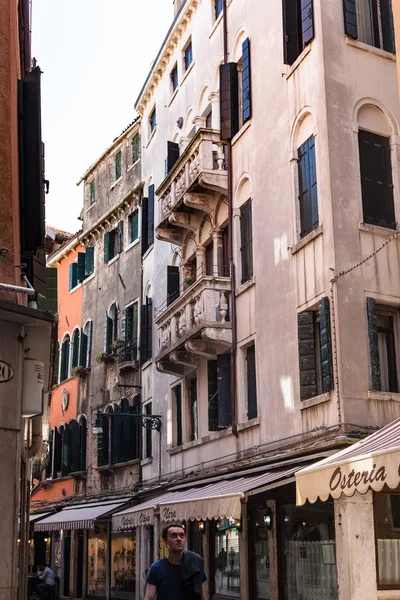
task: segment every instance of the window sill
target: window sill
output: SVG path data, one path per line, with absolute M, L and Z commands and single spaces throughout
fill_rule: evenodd
M 236 297 L 238 296 L 254 285 L 255 285 L 256 281 L 255 277 L 252 277 L 252 278 L 242 284 L 237 288 L 235 293 Z
M 82 283 L 78 283 L 78 285 L 77 285 L 73 288 L 69 290 L 70 295 L 71 294 L 75 292 L 77 290 L 82 286 Z
M 126 252 L 138 244 L 140 240 L 140 238 L 137 238 L 137 239 L 131 242 L 124 250 Z
M 120 255 L 119 254 L 119 253 L 111 259 L 110 260 L 107 264 L 110 265 L 112 264 L 118 260 Z
M 209 35 L 209 39 L 211 39 L 222 20 L 223 16 L 223 11 L 221 11 L 213 25 L 213 26 Z
M 79 478 L 86 479 L 87 477 L 87 471 L 85 470 L 83 471 L 78 471 L 72 472 L 71 471 L 70 476 L 74 478 Z
M 243 431 L 254 427 L 260 425 L 260 417 L 256 417 L 242 423 L 237 424 L 237 431 Z
M 167 107 L 170 107 L 172 104 L 179 90 L 179 84 L 178 86 L 174 91 L 168 104 L 167 103 Z
M 384 392 L 378 391 L 368 390 L 368 399 L 370 400 L 385 401 L 400 402 L 400 393 L 390 392 Z
M 399 587 L 395 589 L 391 588 L 392 589 L 386 589 L 382 588 L 377 590 L 377 599 L 380 600 L 398 600 L 400 596 L 400 587 Z
M 359 226 L 359 230 L 380 235 L 387 237 L 389 237 L 396 233 L 400 231 L 398 228 L 394 229 L 370 224 L 360 223 Z
M 93 272 L 93 273 L 83 280 L 82 285 L 83 285 L 95 278 L 95 272 Z
M 140 159 L 140 156 L 138 159 L 127 168 L 127 172 L 128 172 L 132 169 L 139 163 Z
M 145 466 L 152 463 L 153 462 L 153 458 L 151 457 L 150 457 L 143 459 L 141 462 L 141 466 Z
M 147 259 L 147 257 L 153 249 L 154 245 L 155 244 L 151 244 L 151 246 L 149 246 L 149 247 L 143 255 L 142 258 L 142 262 L 146 257 Z
M 311 43 L 306 46 L 306 47 L 291 66 L 289 66 L 289 69 L 286 75 L 286 80 L 288 80 L 311 51 L 312 43 Z
M 301 401 L 301 405 L 300 410 L 302 411 L 330 401 L 331 397 L 331 396 L 330 392 L 327 392 L 306 400 Z
M 86 210 L 85 212 L 87 213 L 96 205 L 96 201 L 93 202 L 93 203 L 89 205 L 89 206 Z
M 205 436 L 197 440 L 185 443 L 181 446 L 176 446 L 169 449 L 168 452 L 172 456 L 181 452 L 201 445 L 207 443 L 220 439 L 232 434 L 232 427 L 229 427 L 220 431 L 212 432 Z
M 353 47 L 357 48 L 365 52 L 378 56 L 389 59 L 389 60 L 396 61 L 396 55 L 376 47 L 367 44 L 361 41 L 348 37 L 346 37 L 346 44 Z
M 146 146 L 146 148 L 148 148 L 157 130 L 157 125 L 156 125 L 151 133 L 147 143 Z
M 251 125 L 251 119 L 249 119 L 241 128 L 231 141 L 231 145 L 234 146 L 237 142 L 250 127 Z
M 149 367 L 153 363 L 153 359 L 151 358 L 146 361 L 146 362 L 141 365 L 142 371 Z
M 321 235 L 322 235 L 323 231 L 323 227 L 324 226 L 320 225 L 319 226 L 308 234 L 298 242 L 291 248 L 291 254 L 293 255 L 295 254 L 309 243 Z
M 100 467 L 97 467 L 96 470 L 100 472 L 108 472 L 106 471 L 113 472 L 115 468 L 116 469 L 123 468 L 129 466 L 133 466 L 137 464 L 139 464 L 139 459 L 133 459 L 131 460 L 114 464 L 105 465 Z
M 182 79 L 180 86 L 182 86 L 182 85 L 190 73 L 193 69 L 195 64 L 195 61 L 192 61 L 192 62 L 188 68 L 185 72 Z
M 110 186 L 110 190 L 113 190 L 122 180 L 122 174 L 117 180 L 113 182 L 114 183 Z

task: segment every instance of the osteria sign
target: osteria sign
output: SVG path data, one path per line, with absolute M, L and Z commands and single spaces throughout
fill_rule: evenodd
M 313 503 L 319 498 L 324 501 L 331 497 L 337 500 L 342 494 L 351 498 L 356 492 L 364 494 L 369 490 L 379 492 L 386 486 L 391 489 L 397 488 L 400 483 L 400 448 L 393 451 L 376 454 L 342 462 L 334 461 L 325 465 L 324 461 L 303 469 L 296 474 L 296 499 L 297 505 L 302 505 L 307 501 Z
M 116 531 L 129 530 L 141 526 L 150 525 L 154 524 L 154 508 L 148 508 L 148 509 L 125 511 L 124 512 L 115 514 L 112 519 L 113 525 L 113 530 Z

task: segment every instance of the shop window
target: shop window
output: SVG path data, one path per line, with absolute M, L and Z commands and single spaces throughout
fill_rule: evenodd
M 199 529 L 199 521 L 190 521 L 186 523 L 187 548 L 191 551 L 203 556 L 203 551 L 204 529 Z M 204 523 L 201 524 L 204 526 Z
M 194 377 L 189 380 L 188 384 L 189 398 L 189 409 L 190 441 L 194 441 L 198 439 L 199 434 L 198 413 L 197 383 L 197 379 L 198 378 Z
M 280 520 L 278 530 L 280 534 L 281 562 L 283 569 L 282 578 L 283 600 L 291 600 L 295 598 L 302 598 L 302 600 L 325 599 L 334 600 L 338 598 L 338 590 L 336 560 L 336 548 L 334 522 L 334 507 L 332 501 L 322 502 L 318 501 L 314 504 L 297 507 L 293 504 L 284 504 L 279 512 Z
M 372 46 L 383 49 L 391 53 L 395 53 L 395 43 L 394 24 L 391 0 L 344 0 L 344 7 L 345 29 L 346 34 L 351 37 Z
M 398 393 L 398 369 L 396 351 L 396 332 L 398 320 L 398 312 L 389 306 L 377 305 L 373 298 L 367 298 L 367 304 L 368 326 L 371 368 L 371 379 L 372 389 L 376 391 L 391 392 Z
M 249 547 L 250 555 L 250 565 L 252 565 L 253 573 L 252 583 L 254 587 L 253 596 L 259 600 L 268 600 L 271 598 L 270 591 L 270 566 L 268 550 L 268 530 L 265 524 L 266 507 L 264 506 L 261 508 L 253 508 L 249 522 L 249 526 L 251 527 L 253 543 Z
M 232 417 L 232 410 L 230 388 L 231 364 L 231 354 L 217 355 L 217 360 L 208 360 L 208 427 L 210 431 L 214 431 L 225 428 L 231 425 Z
M 240 575 L 239 532 L 236 527 L 236 523 L 232 523 L 227 519 L 223 519 L 216 522 L 215 537 L 215 575 L 214 584 L 216 594 L 226 597 L 240 597 Z
M 318 205 L 317 182 L 316 170 L 315 151 L 315 140 L 313 135 L 307 141 L 302 144 L 298 150 L 298 167 L 299 189 L 300 232 L 300 237 L 304 237 L 319 226 Z
M 107 533 L 105 525 L 100 524 L 93 530 L 89 530 L 88 547 L 88 576 L 87 580 L 88 584 L 88 596 L 106 598 L 106 574 L 107 556 L 109 550 L 107 546 Z
M 392 229 L 396 229 L 396 223 L 394 205 L 393 185 L 390 142 L 389 138 L 365 131 L 360 130 L 358 135 L 359 143 L 360 169 L 363 212 L 363 219 L 364 223 L 380 226 Z
M 316 309 L 312 309 L 298 313 L 298 337 L 299 359 L 300 385 L 300 397 L 302 401 L 329 391 L 333 388 L 332 363 L 329 299 L 325 297 L 320 300 Z
M 136 532 L 134 530 L 125 532 L 113 533 L 111 540 L 111 558 L 112 562 L 111 577 L 111 598 L 123 598 L 135 595 L 136 573 Z
M 146 443 L 145 454 L 145 458 L 151 458 L 152 456 L 152 431 L 153 430 L 145 428 Z M 147 415 L 151 415 L 152 413 L 152 404 L 151 402 L 145 405 L 145 414 Z
M 378 588 L 382 589 L 395 587 L 400 589 L 400 574 L 397 557 L 400 551 L 400 495 L 379 493 L 374 495 L 374 514 L 376 538 L 376 545 L 378 576 Z
M 291 65 L 297 58 L 314 37 L 313 0 L 283 0 L 283 31 L 284 53 L 284 63 Z

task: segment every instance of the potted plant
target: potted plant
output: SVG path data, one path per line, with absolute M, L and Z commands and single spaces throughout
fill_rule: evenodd
M 82 379 L 90 372 L 90 368 L 89 367 L 77 366 L 72 369 L 72 373 L 74 377 L 78 377 Z
M 96 357 L 96 362 L 99 363 L 109 363 L 113 362 L 114 358 L 113 355 L 109 354 L 105 352 L 101 352 L 103 353 L 99 353 Z

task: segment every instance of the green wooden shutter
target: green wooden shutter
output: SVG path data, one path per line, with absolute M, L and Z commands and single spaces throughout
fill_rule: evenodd
M 85 257 L 85 277 L 87 277 L 91 275 L 94 271 L 94 247 L 88 247 L 86 248 Z
M 246 356 L 247 362 L 247 379 L 248 419 L 256 418 L 258 414 L 257 399 L 256 374 L 256 369 L 255 346 L 253 345 L 247 348 Z
M 98 467 L 104 466 L 109 464 L 109 423 L 111 419 L 103 414 L 101 417 L 101 421 L 102 433 L 98 435 Z
M 141 325 L 140 348 L 140 356 L 141 364 L 144 364 L 147 360 L 147 306 L 142 304 L 141 309 L 141 319 L 140 321 Z
M 395 34 L 393 14 L 392 5 L 392 0 L 380 0 L 381 21 L 382 25 L 383 49 L 394 54 L 396 50 L 395 45 Z
M 311 310 L 298 313 L 298 337 L 299 359 L 300 383 L 300 397 L 302 401 L 317 395 L 316 349 L 315 345 L 314 314 Z
M 216 360 L 209 360 L 208 363 L 208 427 L 209 431 L 214 431 L 218 430 L 218 385 L 217 362 Z
M 69 290 L 71 290 L 77 286 L 78 282 L 78 264 L 76 263 L 71 263 L 69 266 Z
M 179 267 L 175 266 L 167 266 L 167 306 L 176 300 L 179 296 L 179 290 L 180 286 L 179 277 Z
M 300 43 L 299 20 L 299 0 L 283 0 L 283 34 L 284 56 L 284 63 L 290 65 L 296 60 L 300 53 Z
M 58 308 L 57 299 L 58 301 L 57 279 L 58 272 L 56 268 L 46 267 L 46 298 L 38 297 L 37 301 L 39 310 L 50 311 L 48 312 L 57 313 Z
M 123 415 L 128 415 L 130 412 L 129 400 L 126 398 L 121 398 L 121 436 L 122 440 L 121 447 L 121 459 L 124 463 L 124 461 L 132 460 L 135 456 L 135 438 L 134 419 L 128 417 Z
M 54 362 L 53 373 L 53 385 L 57 385 L 58 384 L 59 376 L 59 370 L 60 350 L 60 345 L 58 341 L 55 350 Z
M 117 248 L 117 252 L 120 253 L 122 252 L 123 246 L 123 222 L 121 219 L 118 224 L 118 231 Z
M 85 278 L 85 252 L 78 252 L 78 269 L 77 278 L 79 282 L 82 282 Z
M 80 352 L 80 334 L 79 330 L 75 330 L 73 337 L 73 343 L 72 364 L 72 368 L 79 366 Z
M 376 303 L 373 298 L 367 297 L 366 302 L 367 306 L 368 328 L 370 356 L 371 370 L 371 378 L 372 390 L 377 391 L 381 391 L 381 382 L 380 363 L 378 341 L 376 307 Z
M 167 175 L 179 158 L 179 146 L 176 142 L 167 141 L 167 148 L 166 171 L 166 175 Z
M 132 242 L 138 239 L 139 232 L 138 231 L 139 220 L 138 219 L 139 214 L 138 211 L 136 211 L 130 215 L 130 242 Z
M 108 353 L 109 343 L 109 339 L 108 326 L 109 320 L 107 311 L 105 312 L 104 327 L 104 342 L 103 346 L 104 352 Z
M 238 74 L 237 63 L 225 63 L 220 66 L 220 100 L 221 140 L 228 140 L 232 139 L 239 129 Z
M 358 38 L 357 16 L 356 5 L 356 0 L 343 0 L 344 14 L 345 34 L 354 39 Z
M 319 225 L 317 187 L 315 153 L 315 140 L 313 135 L 298 149 L 298 161 L 299 193 L 300 215 L 301 227 L 300 236 L 304 237 Z
M 64 425 L 64 430 L 62 438 L 62 476 L 65 476 L 69 474 L 71 469 L 71 458 L 70 435 L 70 428 L 68 423 Z
M 148 198 L 143 197 L 141 207 L 141 223 L 142 239 L 141 248 L 142 256 L 146 252 L 149 246 L 148 239 Z
M 88 341 L 88 337 L 84 332 L 82 328 L 81 331 L 81 337 L 80 352 L 79 365 L 83 367 L 87 367 L 87 359 Z
M 153 317 L 152 298 L 146 298 L 147 320 L 147 358 L 148 360 L 152 358 L 152 333 Z
M 242 44 L 242 89 L 243 123 L 244 123 L 251 118 L 251 74 L 250 45 L 250 41 L 247 37 Z
M 324 393 L 332 390 L 334 386 L 333 377 L 332 356 L 331 337 L 330 314 L 330 309 L 329 298 L 325 297 L 319 301 L 320 333 L 321 359 L 322 383 L 322 390 Z
M 147 227 L 148 231 L 147 238 L 148 246 L 151 246 L 154 242 L 154 201 L 155 197 L 154 186 L 153 184 L 148 187 L 148 210 Z
M 111 258 L 110 255 L 110 233 L 112 232 L 106 232 L 105 231 L 103 241 L 104 239 L 104 263 L 108 263 Z
M 80 431 L 78 422 L 76 420 L 72 420 L 69 424 L 70 436 L 70 443 L 71 465 L 71 472 L 76 472 L 80 470 Z
M 87 448 L 87 425 L 86 418 L 82 417 L 79 424 L 80 430 L 80 464 L 79 471 L 86 471 L 87 465 L 86 466 Z
M 61 352 L 61 365 L 60 382 L 61 382 L 68 378 L 69 374 L 69 359 L 70 345 L 70 341 L 69 337 L 63 341 Z
M 123 432 L 123 418 L 118 412 L 114 412 L 114 413 L 111 419 L 111 463 L 116 464 L 122 462 L 122 454 Z
M 124 311 L 125 315 L 124 322 L 124 328 L 125 350 L 125 359 L 131 361 L 129 360 L 133 360 L 131 344 L 132 344 L 132 327 L 133 307 L 131 306 Z
M 218 421 L 219 427 L 229 427 L 232 423 L 232 411 L 231 388 L 231 354 L 217 355 L 218 390 Z
M 242 273 L 241 282 L 244 283 L 253 277 L 253 258 L 252 235 L 252 204 L 250 200 L 240 207 L 240 221 L 241 243 L 240 252 L 241 250 L 241 261 Z
M 176 407 L 176 446 L 182 446 L 183 442 L 183 434 L 182 411 L 182 389 L 180 384 L 174 387 Z
M 56 428 L 54 431 L 54 459 L 53 474 L 53 478 L 58 478 L 62 470 L 62 436 Z
M 132 360 L 137 360 L 138 342 L 138 307 L 139 307 L 138 303 L 135 303 L 132 307 L 133 311 L 132 322 Z

